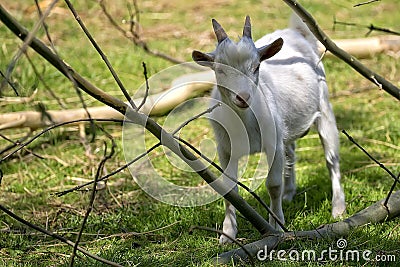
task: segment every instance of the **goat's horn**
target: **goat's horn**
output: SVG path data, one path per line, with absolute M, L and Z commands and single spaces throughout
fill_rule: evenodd
M 243 37 L 247 37 L 251 39 L 252 39 L 251 32 L 251 28 L 250 17 L 248 16 L 246 16 L 245 23 L 243 30 Z
M 219 23 L 214 19 L 212 19 L 212 23 L 216 37 L 217 37 L 218 43 L 220 43 L 228 37 L 225 31 Z

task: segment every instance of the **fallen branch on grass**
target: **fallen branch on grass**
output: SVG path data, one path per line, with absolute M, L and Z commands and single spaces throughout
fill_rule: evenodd
M 256 257 L 258 252 L 267 248 L 267 252 L 275 249 L 280 244 L 287 242 L 293 242 L 293 240 L 298 239 L 317 240 L 327 238 L 343 237 L 349 235 L 352 230 L 358 227 L 371 223 L 382 223 L 390 219 L 400 216 L 400 191 L 398 191 L 391 195 L 386 207 L 384 205 L 385 199 L 379 201 L 344 220 L 330 224 L 324 225 L 314 230 L 304 231 L 299 231 L 287 232 L 279 234 L 266 236 L 262 239 L 244 246 L 244 249 L 240 248 L 223 253 L 213 260 L 220 264 L 227 264 L 232 262 L 232 260 L 236 262 L 241 261 L 247 261 L 249 253 L 252 257 Z

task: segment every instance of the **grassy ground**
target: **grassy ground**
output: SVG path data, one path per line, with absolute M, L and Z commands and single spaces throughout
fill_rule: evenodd
M 158 202 L 144 193 L 127 172 L 121 172 L 109 181 L 105 190 L 99 191 L 84 232 L 82 246 L 104 258 L 129 266 L 210 266 L 212 257 L 234 246 L 218 246 L 217 234 L 199 231 L 189 234 L 189 226 L 196 225 L 221 228 L 224 207 L 221 200 L 204 206 L 192 208 L 175 207 Z M 58 198 L 55 193 L 92 179 L 102 155 L 105 138 L 98 131 L 98 138 L 91 146 L 94 156 L 86 157 L 76 127 L 66 127 L 51 132 L 28 147 L 45 159 L 41 159 L 23 152 L 2 164 L 1 169 L 4 174 L 0 188 L 0 202 L 25 219 L 74 240 L 80 228 L 90 195 L 88 191 L 77 192 Z M 148 0 L 139 3 L 144 38 L 151 47 L 183 60 L 189 60 L 192 49 L 211 51 L 215 43 L 210 21 L 212 17 L 217 18 L 231 36 L 237 36 L 241 31 L 244 16 L 248 14 L 252 17 L 254 37 L 258 38 L 269 31 L 286 26 L 290 10 L 282 1 L 184 1 Z M 398 101 L 371 85 L 342 62 L 335 59 L 324 60 L 339 129 L 345 129 L 373 155 L 396 174 L 400 171 L 399 151 L 400 129 L 400 110 Z M 333 222 L 330 213 L 331 188 L 317 134 L 313 131 L 298 142 L 298 193 L 292 203 L 285 204 L 284 209 L 288 228 L 294 230 L 312 229 L 322 224 Z M 141 62 L 146 62 L 150 74 L 154 74 L 173 64 L 148 55 L 127 41 L 109 24 L 95 1 L 75 1 L 77 11 L 109 58 L 126 86 L 133 93 L 143 82 Z M 0 266 L 62 266 L 68 264 L 71 248 L 53 239 L 38 233 L 19 223 L 2 213 L 0 217 Z M 81 74 L 109 93 L 123 98 L 110 74 L 65 7 L 60 5 L 57 13 L 52 14 L 47 22 L 58 51 L 62 57 Z M 355 8 L 347 1 L 301 1 L 331 37 L 346 38 L 363 36 L 368 29 L 338 25 L 332 30 L 333 17 L 340 21 L 388 27 L 398 31 L 400 3 L 393 1 L 383 1 L 363 7 Z M 385 197 L 392 183 L 391 178 L 341 135 L 341 167 L 349 214 L 353 214 L 374 202 Z M 270 262 L 275 266 L 298 265 L 359 266 L 363 264 L 375 266 L 397 266 L 400 259 L 400 227 L 397 219 L 382 224 L 368 225 L 356 230 L 347 238 L 349 250 L 371 250 L 374 255 L 395 255 L 398 263 L 380 262 L 331 261 L 323 262 Z M 66 108 L 74 108 L 80 105 L 76 94 L 70 83 L 30 50 L 29 55 L 49 86 L 65 103 Z M 400 76 L 398 55 L 383 54 L 362 62 L 399 86 Z M 39 101 L 50 109 L 61 109 L 40 82 L 33 102 L 26 104 L 0 104 L 1 112 L 37 109 Z M 13 75 L 23 96 L 30 96 L 36 83 L 35 75 L 26 58 L 22 58 L 18 63 Z M 4 71 L 21 43 L 0 23 L 0 69 Z M 3 5 L 30 29 L 37 20 L 32 1 L 17 0 Z M 212 136 L 205 120 L 198 120 L 185 130 L 184 137 L 199 146 L 202 139 Z M 120 125 L 106 125 L 118 143 L 117 154 L 105 166 L 110 171 L 124 164 Z M 330 247 L 335 248 L 336 240 L 322 240 L 317 243 L 299 242 L 280 247 L 284 249 L 308 250 L 313 249 L 319 252 Z M 162 159 L 157 161 L 165 176 L 182 185 L 197 177 L 177 171 Z M 248 221 L 239 216 L 239 236 L 245 244 L 260 237 Z M 125 1 L 119 0 L 108 4 L 118 23 L 129 17 Z M 24 130 L 0 131 L 14 140 L 27 134 Z M 80 255 L 75 265 L 98 266 L 102 265 Z M 248 194 L 243 193 L 246 199 L 265 215 L 261 208 Z M 265 188 L 260 187 L 257 193 L 268 200 Z M 85 95 L 88 105 L 99 105 Z M 38 36 L 45 40 L 42 30 Z M 166 117 L 156 118 L 162 123 Z M 13 96 L 12 92 L 7 90 L 6 95 Z M 8 143 L 1 141 L 2 149 Z M 161 151 L 155 151 L 156 160 Z

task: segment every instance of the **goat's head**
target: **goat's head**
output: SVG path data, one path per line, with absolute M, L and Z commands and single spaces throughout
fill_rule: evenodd
M 258 84 L 259 68 L 262 61 L 271 57 L 277 53 L 281 48 L 283 44 L 282 38 L 279 38 L 270 44 L 260 48 L 256 48 L 252 39 L 250 19 L 247 15 L 243 31 L 243 35 L 239 42 L 235 43 L 229 39 L 225 31 L 216 20 L 212 20 L 214 31 L 218 41 L 218 44 L 214 52 L 208 53 L 204 53 L 196 50 L 192 52 L 192 57 L 194 61 L 203 66 L 207 66 L 214 70 L 216 77 L 218 87 L 222 96 L 228 103 L 233 105 L 242 109 L 248 108 Z

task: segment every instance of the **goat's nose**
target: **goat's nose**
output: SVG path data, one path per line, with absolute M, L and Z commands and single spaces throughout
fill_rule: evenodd
M 248 102 L 250 98 L 250 94 L 246 92 L 242 92 L 236 95 L 235 104 L 239 107 L 243 108 L 247 108 L 249 106 L 248 103 Z

